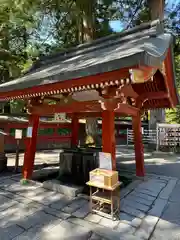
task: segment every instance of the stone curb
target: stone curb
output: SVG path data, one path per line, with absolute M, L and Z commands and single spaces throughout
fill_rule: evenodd
M 85 220 L 73 217 L 69 217 L 71 218 L 66 219 L 70 222 L 74 224 L 82 226 L 91 230 L 98 235 L 105 238 L 105 239 L 110 240 L 120 240 L 118 239 L 125 240 L 138 240 L 140 239 L 132 235 L 126 233 L 126 234 L 121 233 L 108 227 L 104 227 L 93 223 L 91 222 L 85 221 Z

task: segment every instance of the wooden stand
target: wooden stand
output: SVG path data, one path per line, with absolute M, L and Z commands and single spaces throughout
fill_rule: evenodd
M 98 186 L 90 181 L 86 183 L 90 188 L 90 206 L 91 212 L 102 214 L 106 208 L 106 206 L 110 206 L 110 214 L 113 221 L 117 215 L 119 219 L 120 209 L 120 182 L 116 182 L 118 183 L 111 187 L 103 186 L 105 185 L 100 185 Z M 93 188 L 97 189 L 93 192 Z

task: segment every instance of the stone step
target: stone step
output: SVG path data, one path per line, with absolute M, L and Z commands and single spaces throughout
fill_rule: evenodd
M 67 196 L 74 197 L 75 197 L 79 194 L 82 193 L 83 187 L 74 185 L 71 185 L 65 184 L 57 180 L 49 180 L 44 182 L 43 181 L 43 186 L 44 188 L 58 192 Z

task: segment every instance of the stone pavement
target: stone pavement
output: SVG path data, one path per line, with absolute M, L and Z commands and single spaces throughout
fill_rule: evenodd
M 121 191 L 121 207 L 120 220 L 114 221 L 99 215 L 91 214 L 89 211 L 88 198 L 82 195 L 76 198 L 69 198 L 61 194 L 52 191 L 48 191 L 43 188 L 41 183 L 33 182 L 26 186 L 20 184 L 20 176 L 15 176 L 0 178 L 0 240 L 62 240 L 78 240 L 119 239 L 123 240 L 154 239 L 176 239 L 180 238 L 180 210 L 179 206 L 180 202 L 180 182 L 175 178 L 153 175 L 149 175 L 146 181 L 136 180 Z
M 57 164 L 59 160 L 59 155 L 60 151 L 59 149 L 57 150 L 44 150 L 36 152 L 35 159 L 35 165 L 50 164 Z M 15 161 L 16 153 L 7 153 L 6 155 L 8 159 L 8 167 L 11 167 L 15 165 Z M 19 156 L 19 166 L 23 166 L 24 157 L 24 153 L 20 153 Z
M 154 152 L 149 151 L 151 150 L 145 150 L 144 155 L 144 160 L 146 173 L 155 174 L 180 178 L 180 154 L 175 154 L 159 152 L 160 153 Z M 131 147 L 123 146 L 119 146 L 117 147 L 116 148 L 116 152 L 117 166 L 121 171 L 124 170 L 135 172 L 136 168 L 135 160 L 135 156 L 134 149 Z
M 173 155 L 164 153 L 160 153 L 158 154 L 147 151 L 146 150 L 144 154 L 145 162 L 145 168 L 147 173 L 152 173 L 167 176 L 175 177 L 180 178 L 180 155 L 176 154 Z M 116 151 L 117 165 L 118 169 L 123 170 L 132 171 L 134 172 L 136 168 L 135 163 L 135 156 L 133 148 L 132 147 L 128 147 L 124 145 L 122 146 L 116 146 Z M 56 149 L 57 150 L 48 150 L 36 152 L 35 164 L 36 166 L 34 167 L 42 166 L 42 164 L 58 164 L 59 158 L 59 154 L 60 150 Z M 15 153 L 9 153 L 7 154 L 8 160 L 8 166 L 10 167 L 14 167 L 15 163 Z M 23 161 L 24 155 L 22 152 L 20 155 L 19 162 L 19 166 L 23 166 Z

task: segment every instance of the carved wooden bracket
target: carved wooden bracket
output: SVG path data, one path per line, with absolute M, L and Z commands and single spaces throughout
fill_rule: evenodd
M 100 105 L 101 103 L 101 107 L 103 110 L 107 110 L 112 111 L 113 110 L 114 111 L 118 106 L 118 101 L 114 99 L 102 99 L 104 100 L 99 100 Z
M 161 92 L 153 92 L 145 93 L 137 97 L 139 98 L 136 99 L 136 104 L 134 105 L 138 108 L 142 108 L 144 103 L 148 100 L 152 100 L 159 99 L 168 98 L 168 93 L 163 91 L 159 91 Z
M 132 86 L 133 85 L 125 85 L 119 88 L 118 89 L 116 93 L 116 95 L 117 97 L 122 94 L 126 97 L 129 97 L 135 99 L 139 96 L 134 90 Z
M 43 103 L 43 99 L 40 98 L 42 97 L 38 97 L 36 98 L 32 98 L 27 101 L 27 107 L 38 106 L 42 104 Z

